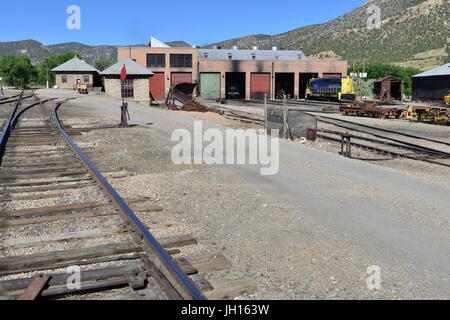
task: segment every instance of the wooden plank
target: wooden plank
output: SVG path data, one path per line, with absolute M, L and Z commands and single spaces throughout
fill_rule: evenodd
M 39 175 L 43 174 L 62 173 L 67 172 L 78 171 L 84 168 L 85 168 L 84 165 L 79 164 L 77 165 L 68 165 L 65 167 L 53 167 L 41 168 L 37 168 L 26 170 L 21 170 L 15 169 L 14 171 L 12 170 L 2 170 L 5 175 L 15 176 L 19 176 L 20 177 L 24 175 Z M 86 173 L 87 175 L 87 170 Z
M 211 280 L 209 281 L 212 286 L 214 290 L 209 292 L 205 292 L 206 298 L 210 300 L 233 300 L 236 298 L 246 294 L 251 294 L 255 292 L 257 288 L 255 284 L 251 280 L 245 279 L 230 281 L 216 280 Z
M 183 258 L 178 258 L 174 260 L 177 265 L 179 268 L 184 270 L 185 274 L 189 275 L 193 275 L 198 274 L 198 270 L 190 264 L 190 263 L 187 259 Z
M 5 219 L 0 217 L 0 229 L 3 229 L 11 227 L 24 226 L 29 225 L 33 225 L 52 222 L 63 220 L 70 220 L 84 218 L 95 218 L 100 217 L 115 216 L 119 214 L 114 211 L 107 211 L 109 212 L 87 213 L 78 213 L 49 216 L 35 218 L 19 219 L 20 220 L 12 219 Z
M 8 257 L 0 259 L 0 272 L 4 272 L 25 269 L 31 269 L 39 267 L 46 267 L 49 269 L 53 269 L 52 265 L 57 263 L 68 262 L 76 264 L 75 262 L 103 257 L 108 257 L 118 255 L 144 253 L 143 249 L 133 243 L 122 243 L 118 244 L 112 244 L 90 248 L 72 249 L 70 250 L 36 254 L 25 256 Z M 191 235 L 158 239 L 158 241 L 163 248 L 167 249 L 180 247 L 197 243 L 195 239 Z
M 12 176 L 0 175 L 0 182 L 9 181 L 13 181 L 29 179 L 36 179 L 49 178 L 64 177 L 83 176 L 89 174 L 84 170 L 82 171 L 67 172 L 53 173 L 55 174 L 49 173 L 42 174 L 28 175 Z
M 82 282 L 80 288 L 70 289 L 66 285 L 58 287 L 51 288 L 42 292 L 42 297 L 51 297 L 66 296 L 72 294 L 90 293 L 102 291 L 106 291 L 116 289 L 127 287 L 129 285 L 127 277 L 119 277 L 115 278 L 97 281 L 87 282 Z
M 219 253 L 212 255 L 205 255 L 191 256 L 186 258 L 193 267 L 197 269 L 199 273 L 204 273 L 218 271 L 226 270 L 232 268 L 232 265 L 228 259 L 221 253 Z
M 33 280 L 20 298 L 19 300 L 26 301 L 34 301 L 41 293 L 42 292 L 49 281 L 51 277 L 48 275 L 40 275 Z
M 84 182 L 89 181 L 93 182 L 93 178 L 72 178 L 70 179 L 61 180 L 39 181 L 40 182 L 35 181 L 23 182 L 1 183 L 0 187 L 6 188 L 25 187 L 39 186 L 50 185 L 67 183 Z
M 201 278 L 203 279 L 199 279 L 195 281 L 194 282 L 195 286 L 203 293 L 208 292 L 210 292 L 214 290 L 213 286 L 210 283 L 210 282 L 205 279 Z
M 126 233 L 127 232 L 117 228 L 115 229 L 98 229 L 75 232 L 56 234 L 49 235 L 36 237 L 15 239 L 11 239 L 0 242 L 0 250 L 10 250 L 22 248 L 26 248 L 53 243 L 92 239 L 100 238 L 114 235 Z M 177 226 L 174 224 L 155 224 L 151 225 L 146 225 L 147 229 L 152 230 L 156 230 L 167 229 Z
M 182 300 L 181 296 L 175 289 L 169 281 L 147 256 L 143 256 L 141 260 L 144 264 L 151 277 L 151 279 L 155 282 L 157 287 L 161 290 L 164 296 L 173 301 L 176 300 Z
M 0 229 L 4 229 L 10 227 L 30 225 L 36 225 L 36 224 L 52 222 L 62 220 L 70 220 L 84 218 L 93 218 L 111 216 L 118 216 L 117 212 L 113 210 L 109 211 L 103 212 L 72 213 L 68 213 L 59 215 L 47 216 L 43 216 L 35 218 L 17 219 L 7 219 L 0 217 Z M 163 211 L 163 208 L 155 205 L 153 210 L 148 209 L 144 213 L 153 212 L 159 212 Z M 136 213 L 141 213 L 138 211 L 133 211 Z
M 32 193 L 41 192 L 56 191 L 76 189 L 86 188 L 87 187 L 98 186 L 98 184 L 94 182 L 90 182 L 86 183 L 81 183 L 69 185 L 64 185 L 58 184 L 54 186 L 31 187 L 27 188 L 19 187 L 21 188 L 8 188 L 4 191 L 0 191 L 0 195 L 4 194 L 13 195 L 11 194 Z M 90 179 L 86 179 L 87 182 Z
M 67 195 L 63 194 L 52 194 L 32 195 L 23 195 L 15 196 L 10 194 L 8 197 L 0 197 L 0 202 L 6 202 L 4 203 L 16 201 L 31 200 L 38 200 L 56 198 L 61 198 Z
M 89 270 L 81 271 L 80 277 L 83 282 L 95 280 L 102 280 L 110 278 L 125 276 L 129 273 L 135 270 L 139 270 L 140 268 L 139 264 L 135 263 L 131 263 L 131 264 L 125 267 L 114 267 L 101 269 Z M 18 279 L 3 281 L 0 282 L 0 293 L 9 292 L 13 292 L 25 289 L 33 282 L 33 278 L 22 278 Z M 51 278 L 48 283 L 50 287 L 59 285 L 66 284 L 71 274 L 65 273 L 61 273 L 59 274 L 53 274 Z
M 136 254 L 132 255 L 126 255 L 118 256 L 107 258 L 102 258 L 76 261 L 76 263 L 71 262 L 69 263 L 56 263 L 52 265 L 53 269 L 60 269 L 69 267 L 75 265 L 80 266 L 96 264 L 102 264 L 120 261 L 127 261 L 140 260 L 143 254 Z M 7 276 L 17 274 L 21 274 L 33 272 L 44 271 L 48 271 L 48 267 L 39 267 L 30 269 L 26 269 L 16 270 L 12 271 L 0 272 L 0 276 Z M 170 255 L 176 255 L 180 254 L 180 249 L 169 249 L 165 251 Z
M 67 212 L 72 212 L 86 209 L 90 209 L 104 207 L 110 205 L 110 202 L 100 201 L 94 202 L 79 203 L 73 204 L 47 207 L 16 210 L 0 210 L 0 217 L 19 217 L 34 216 L 48 214 L 57 214 Z M 126 199 L 125 202 L 130 203 L 135 203 L 149 201 L 149 198 L 142 198 L 140 199 Z
M 29 173 L 29 171 L 33 170 L 54 169 L 52 168 L 59 169 L 68 169 L 81 168 L 83 164 L 75 159 L 69 162 L 65 161 L 57 162 L 49 163 L 51 162 L 43 163 L 38 163 L 22 164 L 21 162 L 17 162 L 13 164 L 2 164 L 2 169 L 6 172 L 18 171 L 23 173 L 25 172 Z

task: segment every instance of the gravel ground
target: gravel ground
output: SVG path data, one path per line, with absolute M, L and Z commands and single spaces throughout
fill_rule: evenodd
M 278 175 L 271 177 L 260 177 L 258 168 L 251 166 L 177 166 L 170 161 L 171 148 L 170 135 L 174 129 L 183 128 L 190 130 L 195 119 L 205 119 L 205 126 L 222 129 L 226 125 L 218 115 L 190 114 L 157 110 L 130 103 L 131 117 L 140 128 L 99 130 L 76 138 L 77 142 L 87 143 L 93 141 L 101 155 L 93 161 L 110 161 L 133 173 L 133 177 L 113 181 L 113 185 L 125 196 L 146 196 L 165 208 L 165 212 L 141 216 L 146 222 L 177 223 L 182 226 L 176 230 L 164 230 L 168 234 L 189 232 L 199 240 L 199 245 L 183 249 L 182 255 L 221 252 L 235 265 L 232 269 L 207 275 L 207 278 L 229 279 L 252 278 L 259 287 L 255 295 L 241 298 L 265 299 L 450 299 L 448 281 L 450 256 L 448 227 L 450 212 L 448 171 L 406 160 L 370 163 L 346 159 L 337 156 L 332 146 L 320 141 L 316 144 L 285 141 L 281 142 L 281 169 Z M 90 122 L 114 123 L 120 116 L 119 101 L 89 95 L 73 101 L 61 109 L 64 120 L 84 119 Z M 382 268 L 382 290 L 369 291 L 366 284 L 367 268 L 371 264 Z M 71 96 L 75 93 L 51 90 L 40 92 L 44 96 Z

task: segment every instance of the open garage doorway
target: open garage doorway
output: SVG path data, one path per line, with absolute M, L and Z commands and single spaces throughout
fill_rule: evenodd
M 299 96 L 300 99 L 305 99 L 306 97 L 306 90 L 308 86 L 311 79 L 318 78 L 318 73 L 300 73 Z
M 288 100 L 293 99 L 294 99 L 294 90 L 295 74 L 293 73 L 276 73 L 275 76 L 275 99 L 280 99 L 280 100 L 284 99 L 285 94 Z
M 232 72 L 230 73 L 226 73 L 226 99 L 245 99 L 246 85 L 246 73 L 238 72 Z

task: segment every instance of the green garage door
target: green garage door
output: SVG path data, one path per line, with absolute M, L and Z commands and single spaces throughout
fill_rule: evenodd
M 219 73 L 201 73 L 201 97 L 205 99 L 215 99 L 220 98 L 221 84 L 221 74 Z

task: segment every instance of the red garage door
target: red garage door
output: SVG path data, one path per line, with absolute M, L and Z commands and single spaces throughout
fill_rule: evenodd
M 192 73 L 172 73 L 172 86 L 175 86 L 181 83 L 192 83 Z
M 270 73 L 254 73 L 252 74 L 251 75 L 251 99 L 263 100 L 266 93 L 269 100 L 270 98 Z
M 150 91 L 154 99 L 159 100 L 161 100 L 165 98 L 165 74 L 163 73 L 155 73 L 153 77 L 150 78 Z

